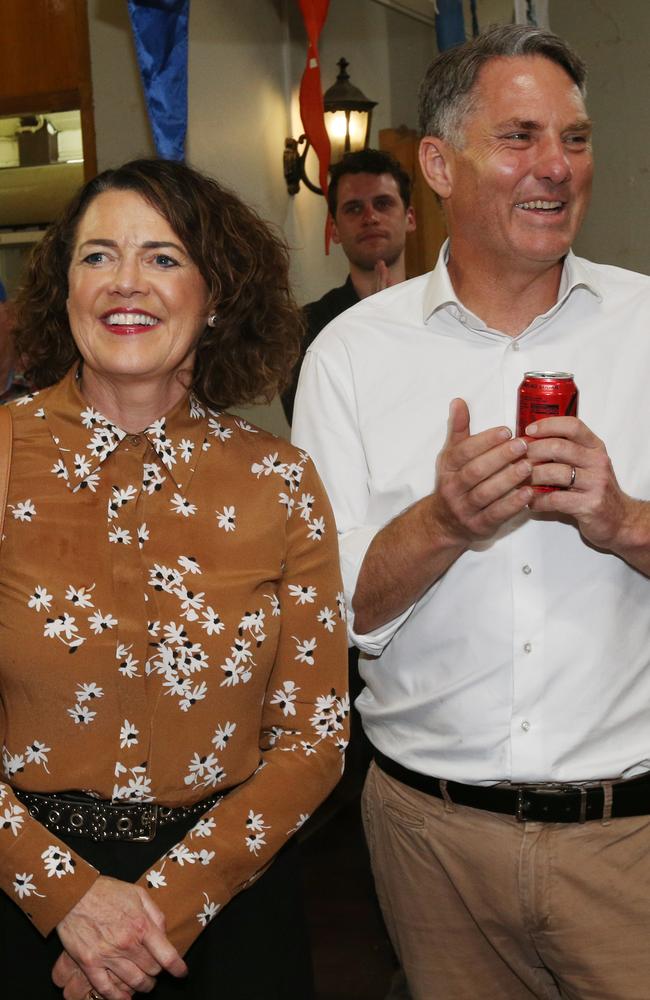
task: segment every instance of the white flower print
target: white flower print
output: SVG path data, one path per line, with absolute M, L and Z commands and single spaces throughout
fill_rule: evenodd
M 311 540 L 320 541 L 325 533 L 325 521 L 324 516 L 309 522 L 309 527 L 308 536 Z
M 306 756 L 310 756 L 316 753 L 316 749 L 313 744 L 307 741 L 300 741 L 300 744 Z
M 235 530 L 235 524 L 236 514 L 234 506 L 224 506 L 222 513 L 218 511 L 215 512 L 218 523 L 218 527 L 228 532 Z
M 245 838 L 245 842 L 250 852 L 257 856 L 261 847 L 266 845 L 265 835 L 264 831 L 269 829 L 269 825 L 265 824 L 261 813 L 256 814 L 252 809 L 249 812 L 246 824 L 249 833 Z
M 74 874 L 75 863 L 70 852 L 51 844 L 41 855 L 48 878 L 56 877 L 57 879 L 69 874 Z
M 212 752 L 207 755 L 201 756 L 195 752 L 188 766 L 188 772 L 184 779 L 186 785 L 196 784 L 198 778 L 204 778 L 209 771 L 219 767 L 219 761 Z
M 251 467 L 251 471 L 258 479 L 263 475 L 268 476 L 274 473 L 284 475 L 286 471 L 286 464 L 279 461 L 278 452 L 263 458 L 262 464 L 254 463 Z
M 6 748 L 3 748 L 3 767 L 5 775 L 10 777 L 24 770 L 25 762 L 24 754 L 10 754 Z
M 153 889 L 164 887 L 168 884 L 162 870 L 151 869 L 146 876 L 147 885 Z
M 190 838 L 197 837 L 206 838 L 211 836 L 212 830 L 214 830 L 216 825 L 215 820 L 211 817 L 201 817 L 194 827 L 190 829 L 189 834 Z
M 299 509 L 301 518 L 309 521 L 315 500 L 314 496 L 308 493 L 303 493 L 300 500 L 296 505 L 298 511 Z
M 296 660 L 303 662 L 311 666 L 315 664 L 315 659 L 313 655 L 317 645 L 316 638 L 314 637 L 310 639 L 299 639 L 295 636 L 291 637 L 296 641 L 296 646 L 297 654 L 295 657 Z
M 236 723 L 227 722 L 218 726 L 212 738 L 212 742 L 216 749 L 221 751 L 225 749 L 229 741 L 236 729 Z
M 215 903 L 209 900 L 208 894 L 204 892 L 203 895 L 206 901 L 201 912 L 196 915 L 197 919 L 201 925 L 204 928 L 212 921 L 217 914 L 220 908 L 220 904 Z
M 119 544 L 130 545 L 132 541 L 131 533 L 126 529 L 116 526 L 111 529 L 108 534 L 109 542 Z
M 83 682 L 77 687 L 76 694 L 76 698 L 79 703 L 83 703 L 90 700 L 102 698 L 104 694 L 103 688 L 99 687 L 95 682 Z
M 80 416 L 83 426 L 87 429 L 92 429 L 97 425 L 105 423 L 105 419 L 100 413 L 89 406 L 85 410 L 81 412 Z
M 297 821 L 294 827 L 287 832 L 287 836 L 290 836 L 297 832 L 307 821 L 310 817 L 310 813 L 300 813 Z
M 143 477 L 142 488 L 149 496 L 161 489 L 166 477 L 157 463 L 145 463 L 143 469 Z
M 88 451 L 102 463 L 109 453 L 116 447 L 118 440 L 112 430 L 105 426 L 96 428 L 95 432 L 89 442 Z
M 35 740 L 25 748 L 25 755 L 27 763 L 33 763 L 43 766 L 45 771 L 49 773 L 47 766 L 48 760 L 48 754 L 52 748 L 37 740 Z
M 218 635 L 225 629 L 225 625 L 221 620 L 219 614 L 211 607 L 209 606 L 201 613 L 204 620 L 201 624 L 201 627 L 210 635 L 216 634 Z
M 236 664 L 252 662 L 252 652 L 250 648 L 251 644 L 250 642 L 241 638 L 237 638 L 234 644 L 231 648 L 231 657 Z
M 16 803 L 7 807 L 0 816 L 0 830 L 9 828 L 14 836 L 17 836 L 24 823 L 24 814 L 25 810 Z
M 151 778 L 146 777 L 146 768 L 141 765 L 130 768 L 131 777 L 128 780 L 127 784 L 120 786 L 115 783 L 112 795 L 113 799 L 131 799 L 139 801 L 151 801 Z M 119 765 L 119 769 L 120 773 L 124 773 L 128 770 L 123 765 Z M 116 764 L 116 774 L 118 769 Z
M 250 670 L 243 665 L 237 665 L 231 658 L 226 658 L 225 663 L 221 665 L 220 669 L 224 671 L 225 677 L 220 686 L 232 687 L 238 685 L 240 681 L 246 684 L 250 679 L 252 675 Z
M 91 711 L 86 705 L 80 705 L 78 702 L 73 708 L 67 709 L 67 713 L 73 718 L 76 724 L 82 724 L 86 725 L 91 724 L 97 713 L 95 711 Z
M 209 851 L 206 849 L 202 849 L 195 853 L 195 859 L 202 865 L 208 865 L 212 861 L 215 856 L 216 851 Z
M 75 476 L 80 479 L 86 477 L 92 471 L 92 465 L 85 455 L 75 454 L 74 461 L 74 468 Z
M 30 522 L 37 512 L 35 507 L 30 498 L 15 505 L 11 504 L 8 505 L 12 512 L 14 519 L 25 522 Z
M 168 623 L 164 626 L 163 631 L 165 642 L 170 643 L 179 644 L 184 643 L 187 638 L 187 633 L 183 624 L 177 624 L 173 621 Z
M 317 734 L 322 738 L 326 738 L 342 730 L 344 715 L 340 710 L 340 706 L 335 695 L 330 694 L 317 697 L 314 714 L 311 717 L 310 721 Z
M 293 510 L 295 502 L 288 494 L 284 493 L 280 493 L 278 499 L 280 504 L 287 506 L 287 517 L 289 517 Z
M 294 597 L 297 605 L 303 605 L 307 603 L 313 603 L 317 594 L 316 588 L 310 585 L 309 586 L 305 586 L 290 584 L 288 589 L 292 597 Z
M 281 612 L 281 608 L 280 601 L 276 594 L 271 595 L 265 595 L 271 604 L 271 613 L 273 617 L 280 616 Z
M 59 458 L 52 467 L 51 472 L 59 478 L 67 482 L 69 479 L 69 474 L 64 462 L 63 459 Z
M 103 632 L 112 628 L 118 624 L 118 620 L 109 613 L 105 615 L 98 609 L 92 615 L 88 617 L 88 621 L 95 635 L 101 635 Z
M 204 700 L 207 692 L 207 684 L 202 681 L 199 685 L 195 685 L 191 692 L 187 692 L 184 698 L 180 701 L 179 706 L 182 711 L 188 711 L 192 705 L 199 701 Z
M 292 463 L 287 466 L 283 477 L 286 484 L 292 492 L 298 489 L 302 478 L 303 471 L 301 466 L 295 463 Z
M 177 492 L 172 496 L 170 503 L 175 513 L 182 514 L 185 518 L 195 514 L 197 509 L 196 505 L 190 503 L 187 499 L 183 497 Z
M 120 748 L 122 749 L 137 745 L 139 741 L 138 740 L 139 731 L 134 724 L 125 719 L 120 729 Z
M 334 612 L 326 606 L 320 610 L 317 616 L 317 620 L 323 625 L 328 632 L 333 632 L 336 624 L 336 617 Z
M 282 688 L 276 690 L 271 700 L 271 704 L 276 704 L 280 706 L 284 715 L 296 715 L 296 710 L 293 703 L 296 701 L 297 693 L 300 689 L 294 682 L 289 680 L 284 682 Z
M 249 433 L 257 434 L 259 431 L 244 419 L 240 417 L 235 419 L 236 425 L 242 430 Z
M 48 618 L 44 626 L 44 636 L 48 638 L 56 638 L 69 648 L 70 652 L 74 652 L 86 639 L 78 634 L 79 630 L 74 617 L 65 612 L 54 619 Z
M 178 557 L 178 563 L 186 573 L 195 574 L 201 574 L 201 568 L 196 558 L 182 555 Z
M 158 455 L 167 469 L 171 469 L 176 463 L 176 450 L 171 441 L 167 438 L 154 438 L 152 443 Z
M 199 617 L 198 613 L 203 607 L 205 596 L 204 591 L 197 594 L 183 586 L 174 589 L 174 593 L 181 602 L 181 614 L 189 621 L 195 621 Z
M 94 494 L 100 481 L 100 477 L 98 473 L 92 473 L 83 480 L 75 487 L 73 492 L 76 492 L 81 489 L 89 488 Z
M 154 589 L 168 593 L 173 593 L 175 588 L 182 584 L 182 577 L 178 570 L 157 564 L 154 564 L 154 568 L 149 570 L 149 583 Z
M 232 429 L 224 427 L 214 415 L 208 420 L 209 433 L 215 437 L 222 441 L 227 441 L 232 435 Z
M 137 535 L 139 547 L 142 550 L 145 542 L 149 540 L 149 530 L 145 521 L 137 529 Z
M 44 608 L 48 613 L 51 609 L 51 603 L 53 599 L 53 596 L 47 592 L 46 588 L 42 586 L 36 586 L 34 592 L 28 601 L 28 606 L 35 609 L 37 612 Z
M 343 592 L 338 592 L 336 596 L 336 600 L 339 617 L 344 622 L 346 618 L 346 604 L 345 597 Z
M 179 447 L 180 451 L 181 459 L 187 463 L 189 463 L 194 449 L 194 444 L 191 440 L 183 438 L 185 439 L 181 439 Z
M 44 894 L 38 892 L 33 881 L 33 873 L 16 873 L 14 877 L 13 886 L 15 892 L 18 896 L 21 899 L 35 895 L 45 899 Z
M 175 845 L 167 854 L 166 857 L 172 862 L 178 863 L 182 867 L 185 863 L 194 864 L 196 859 L 194 852 L 190 851 L 183 843 Z
M 119 662 L 118 670 L 124 676 L 130 678 L 140 676 L 137 670 L 137 666 L 139 665 L 139 661 L 133 657 L 130 651 L 131 646 L 126 646 L 122 644 L 118 644 L 116 650 L 116 658 Z
M 69 584 L 64 597 L 79 608 L 92 608 L 94 605 L 90 595 L 95 588 L 94 582 L 89 588 L 84 587 L 76 588 Z

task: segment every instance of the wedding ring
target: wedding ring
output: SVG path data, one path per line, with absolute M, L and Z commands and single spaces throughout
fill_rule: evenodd
M 92 988 L 87 994 L 86 1000 L 104 1000 L 104 997 L 99 993 Z
M 567 489 L 572 489 L 575 483 L 576 479 L 576 470 L 575 466 L 572 466 L 571 470 L 571 474 L 570 481 L 568 485 Z

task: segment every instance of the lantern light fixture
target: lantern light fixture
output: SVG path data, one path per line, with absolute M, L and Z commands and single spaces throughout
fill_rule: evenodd
M 339 72 L 335 82 L 323 95 L 324 121 L 330 140 L 332 165 L 340 161 L 346 153 L 359 151 L 368 147 L 372 112 L 377 102 L 369 100 L 358 87 L 351 83 L 347 68 L 349 64 L 345 57 L 338 60 Z M 296 140 L 290 137 L 285 139 L 284 160 L 284 173 L 289 195 L 298 194 L 301 180 L 315 194 L 323 194 L 322 189 L 310 181 L 306 173 L 305 163 L 310 144 L 304 133 Z

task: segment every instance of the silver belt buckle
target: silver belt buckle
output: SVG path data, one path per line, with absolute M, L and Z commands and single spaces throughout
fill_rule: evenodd
M 147 806 L 145 811 L 140 816 L 141 827 L 147 826 L 146 831 L 132 838 L 132 842 L 151 842 L 155 837 L 157 830 L 158 806 L 152 803 Z

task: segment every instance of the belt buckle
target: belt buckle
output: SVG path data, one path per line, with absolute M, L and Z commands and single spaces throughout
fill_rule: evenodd
M 527 790 L 520 786 L 517 789 L 517 795 L 515 815 L 518 822 L 525 822 L 526 818 L 524 815 L 524 811 L 526 803 L 524 797 L 526 791 Z
M 150 803 L 140 817 L 141 827 L 146 827 L 146 831 L 132 837 L 132 842 L 151 842 L 154 838 L 157 832 L 158 807 L 155 803 Z

